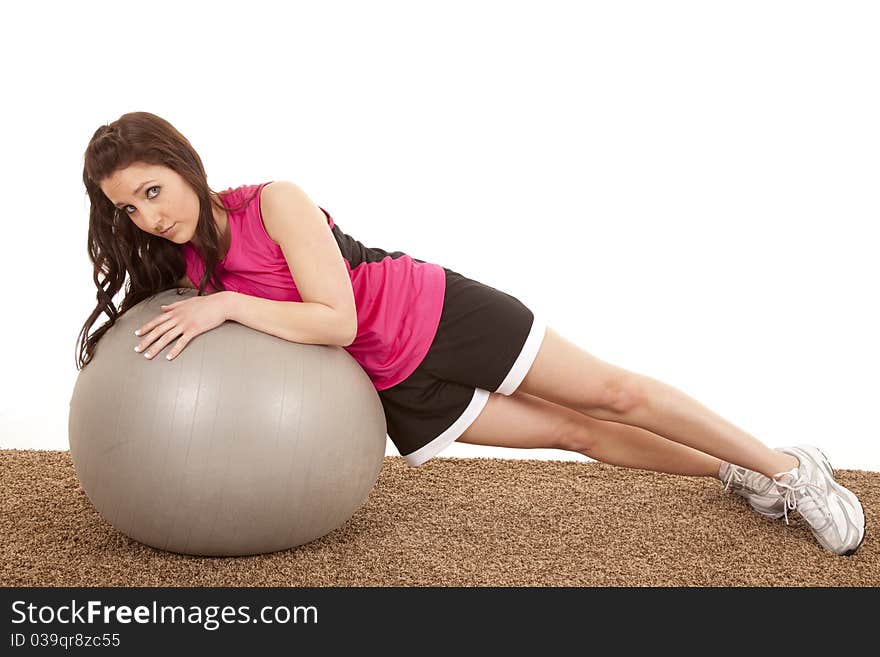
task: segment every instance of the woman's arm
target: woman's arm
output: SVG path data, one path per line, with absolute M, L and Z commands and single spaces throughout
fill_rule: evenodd
M 224 315 L 228 319 L 258 330 L 290 341 L 308 344 L 338 345 L 345 347 L 353 343 L 357 334 L 356 319 L 352 320 L 345 314 L 328 306 L 313 302 L 277 301 L 231 291 L 222 291 L 218 293 L 224 304 Z
M 309 344 L 320 344 L 349 346 L 357 336 L 357 320 L 350 321 L 347 316 L 323 304 L 307 302 L 276 301 L 230 291 L 221 291 L 216 293 L 222 299 L 225 318 L 255 329 L 291 341 Z M 178 283 L 179 287 L 196 289 L 185 275 Z

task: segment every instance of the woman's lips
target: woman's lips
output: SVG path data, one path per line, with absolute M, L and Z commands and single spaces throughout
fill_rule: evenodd
M 173 224 L 167 229 L 161 233 L 159 233 L 163 236 L 167 236 L 172 232 L 176 225 L 176 224 L 177 223 Z

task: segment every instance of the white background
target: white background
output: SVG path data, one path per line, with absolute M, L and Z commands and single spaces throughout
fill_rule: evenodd
M 812 444 L 822 447 L 836 468 L 880 470 L 880 430 L 876 424 L 880 323 L 877 310 L 880 149 L 880 10 L 874 2 L 652 2 L 261 2 L 15 3 L 7 8 L 0 32 L 4 96 L 1 112 L 3 199 L 0 448 L 68 449 L 67 408 L 76 377 L 74 340 L 96 301 L 86 246 L 88 207 L 82 180 L 83 150 L 95 129 L 129 111 L 150 111 L 172 122 L 200 152 L 214 190 L 278 179 L 294 180 L 334 216 L 342 230 L 362 243 L 436 262 L 518 297 L 565 337 L 602 359 L 672 384 L 769 445 Z M 454 443 L 441 456 L 588 459 L 565 451 L 490 448 Z

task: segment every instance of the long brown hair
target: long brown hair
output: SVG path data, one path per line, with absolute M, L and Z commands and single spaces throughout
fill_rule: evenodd
M 212 204 L 226 211 L 239 210 L 252 200 L 256 193 L 234 209 L 213 198 L 201 159 L 188 140 L 166 120 L 147 112 L 130 112 L 96 130 L 89 142 L 84 154 L 83 180 L 90 203 L 87 249 L 93 268 L 93 280 L 97 288 L 97 305 L 83 326 L 77 340 L 76 369 L 84 368 L 91 360 L 98 341 L 122 314 L 142 301 L 162 291 L 175 287 L 186 272 L 185 260 L 180 245 L 143 231 L 122 215 L 101 190 L 99 183 L 117 171 L 136 163 L 166 166 L 184 178 L 198 196 L 200 208 L 195 236 L 205 263 L 205 272 L 199 284 L 198 295 L 203 296 L 208 282 L 218 291 L 225 289 L 214 273 L 221 247 L 219 230 L 213 216 Z M 109 319 L 92 334 L 87 333 L 103 311 Z M 125 292 L 119 310 L 112 301 L 125 282 Z

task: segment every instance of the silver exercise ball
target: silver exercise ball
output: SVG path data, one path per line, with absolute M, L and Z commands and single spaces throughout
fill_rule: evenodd
M 291 548 L 319 538 L 345 523 L 363 504 L 377 480 L 385 456 L 386 426 L 382 405 L 369 376 L 342 347 L 294 343 L 231 321 L 197 336 L 171 361 L 165 360 L 176 339 L 149 360 L 133 349 L 142 340 L 133 332 L 163 312 L 159 306 L 197 296 L 194 289 L 181 296 L 173 288 L 145 300 L 122 315 L 98 342 L 92 361 L 79 372 L 70 403 L 69 434 L 71 456 L 82 487 L 95 508 L 111 525 L 135 540 L 163 550 L 193 555 L 222 556 L 257 554 Z

